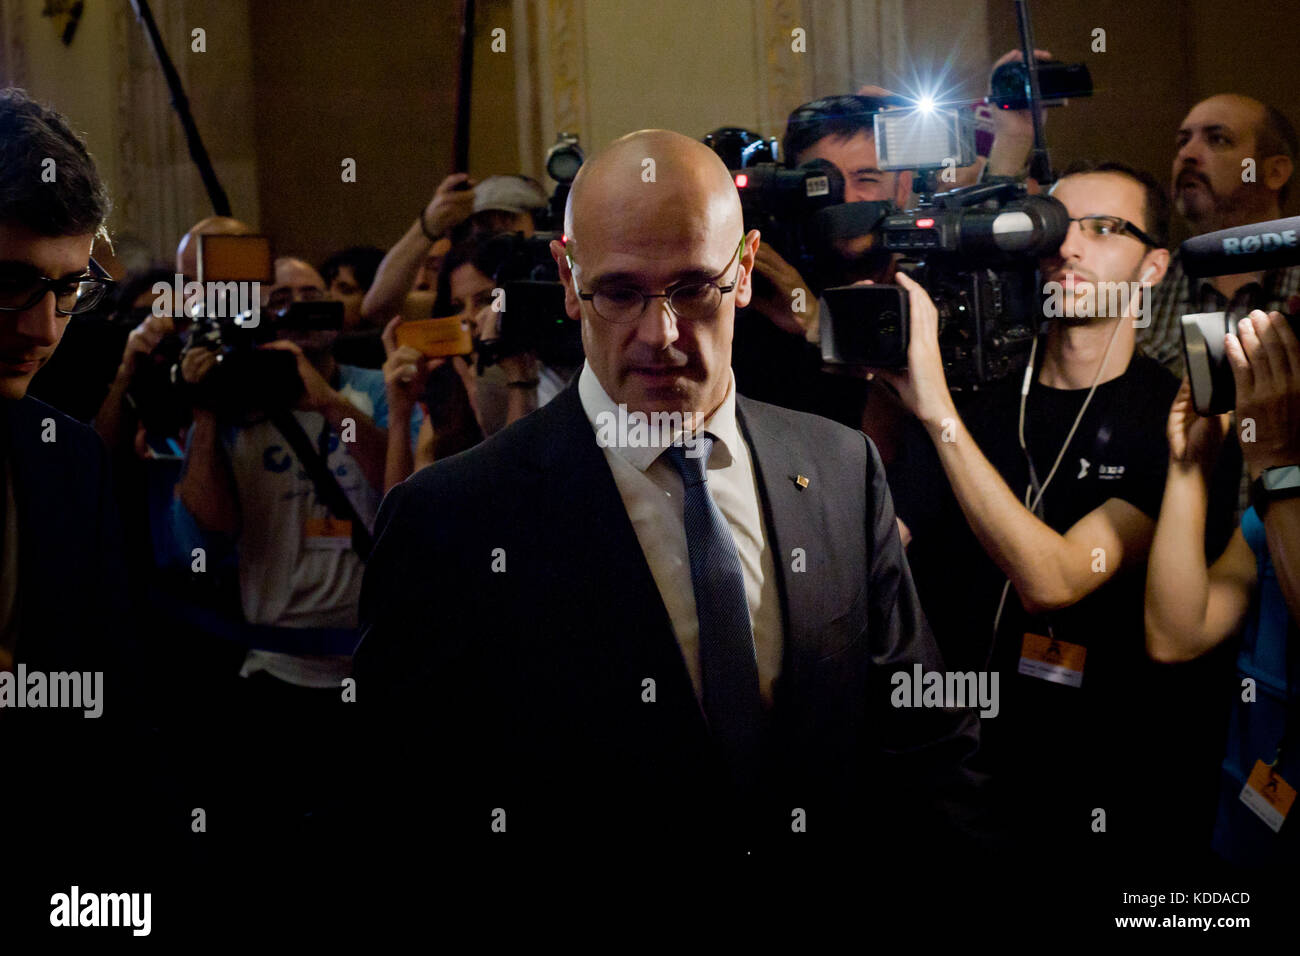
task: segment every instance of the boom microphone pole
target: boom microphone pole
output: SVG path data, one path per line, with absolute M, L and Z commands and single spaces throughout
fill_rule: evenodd
M 1054 180 L 1044 136 L 1042 118 L 1040 112 L 1041 95 L 1039 86 L 1036 56 L 1027 0 L 1014 0 L 1026 72 L 1029 104 L 1033 130 L 1034 142 L 1029 161 L 1029 175 L 1045 187 Z
M 184 131 L 190 155 L 198 170 L 216 215 L 229 217 L 231 213 L 229 200 L 217 177 L 193 117 L 179 76 L 167 52 L 147 0 L 130 0 L 137 18 L 144 28 L 169 89 L 172 105 L 178 116 Z
M 455 122 L 453 137 L 453 163 L 452 172 L 468 172 L 469 162 L 469 129 L 470 125 L 475 5 L 474 0 L 462 0 L 458 69 L 456 93 Z

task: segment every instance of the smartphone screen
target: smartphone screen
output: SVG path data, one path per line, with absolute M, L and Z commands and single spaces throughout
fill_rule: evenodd
M 433 293 L 415 292 L 407 296 L 400 311 L 403 320 L 396 328 L 396 339 L 399 346 L 410 346 L 428 357 L 441 357 L 470 354 L 473 350 L 472 330 L 469 321 L 456 316 L 437 318 L 431 318 L 435 297 Z

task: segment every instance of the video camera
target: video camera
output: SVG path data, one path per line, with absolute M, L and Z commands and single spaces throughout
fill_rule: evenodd
M 846 244 L 870 235 L 893 206 L 882 202 L 845 202 L 845 182 L 840 170 L 828 160 L 815 158 L 793 169 L 767 162 L 731 171 L 741 199 L 744 230 L 759 229 L 764 243 L 769 245 L 799 272 L 815 293 L 841 278 L 854 257 L 859 268 L 874 257 L 870 253 L 852 256 L 845 251 Z
M 564 207 L 569 191 L 585 158 L 576 136 L 561 132 L 546 158 L 547 173 L 557 184 L 548 204 L 550 231 L 539 232 L 528 238 L 519 233 L 497 235 L 488 240 L 489 246 L 495 246 L 488 258 L 502 262 L 492 277 L 495 287 L 503 290 L 496 338 L 474 343 L 479 373 L 506 357 L 528 352 L 536 355 L 543 364 L 555 368 L 574 368 L 583 362 L 580 324 L 570 319 L 565 310 L 565 291 L 548 245 L 562 238 Z
M 1057 253 L 1069 227 L 1069 215 L 1062 204 L 1049 196 L 1032 196 L 1017 182 L 993 182 L 938 193 L 935 179 L 953 181 L 955 168 L 975 162 L 975 133 L 968 110 L 940 107 L 928 96 L 912 104 L 881 109 L 874 116 L 874 138 L 881 170 L 917 170 L 919 206 L 907 211 L 890 210 L 876 225 L 873 247 L 893 256 L 927 290 L 939 312 L 939 341 L 949 387 L 954 392 L 973 391 L 1020 371 L 1037 332 L 1036 316 L 1042 315 L 1038 259 Z M 833 364 L 888 368 L 906 367 L 910 320 L 907 291 L 895 285 L 838 286 L 825 289 L 820 327 L 823 361 Z M 1026 5 L 1017 4 L 1025 63 L 1007 64 L 995 73 L 990 104 L 1005 109 L 1031 108 L 1036 134 L 1031 166 L 1044 182 L 1051 178 L 1037 109 L 1071 96 L 1091 95 L 1091 80 L 1084 65 L 1028 60 L 1034 48 Z
M 876 232 L 882 248 L 914 266 L 906 270 L 928 291 L 939 313 L 939 340 L 949 386 L 953 391 L 974 390 L 1018 372 L 1037 332 L 1034 316 L 1041 314 L 1037 258 L 1055 253 L 1065 236 L 1070 221 L 1063 205 L 1050 197 L 1029 195 L 1022 184 L 997 183 L 964 188 L 924 198 L 919 208 L 885 215 Z M 898 285 L 829 287 L 821 296 L 827 308 L 821 322 L 823 361 L 834 364 L 887 368 L 906 367 L 910 325 L 908 294 Z
M 565 310 L 565 291 L 549 248 L 550 241 L 562 239 L 559 232 L 539 232 L 528 238 L 517 232 L 495 236 L 487 243 L 499 246 L 501 265 L 491 279 L 503 293 L 496 338 L 476 342 L 479 372 L 506 357 L 527 352 L 534 353 L 542 363 L 555 368 L 575 367 L 583 361 L 580 323 L 569 318 Z
M 265 236 L 199 236 L 199 295 L 186 297 L 184 313 L 190 324 L 186 341 L 172 365 L 169 378 L 187 404 L 212 411 L 222 423 L 237 425 L 290 410 L 297 404 L 304 388 L 293 353 L 260 347 L 291 334 L 335 333 L 342 329 L 343 305 L 334 301 L 292 302 L 280 313 L 263 313 L 260 298 L 260 284 L 275 282 L 270 243 Z M 198 347 L 214 352 L 218 363 L 199 384 L 187 384 L 180 373 L 185 354 Z
M 1179 255 L 1184 271 L 1188 276 L 1199 278 L 1221 275 L 1232 275 L 1283 268 L 1300 263 L 1300 216 L 1220 230 L 1188 239 L 1181 245 Z M 1186 314 L 1180 319 L 1184 355 L 1195 408 L 1202 415 L 1219 414 L 1233 409 L 1236 404 L 1235 382 L 1224 346 L 1225 334 L 1237 331 L 1237 321 L 1221 312 Z M 1292 313 L 1287 317 L 1292 330 L 1300 337 L 1300 317 Z

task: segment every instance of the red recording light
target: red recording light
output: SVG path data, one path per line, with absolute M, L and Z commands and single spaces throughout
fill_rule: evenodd
M 918 219 L 915 224 L 919 228 L 933 228 L 935 224 L 935 220 L 932 218 L 925 218 L 921 219 Z
M 735 176 L 735 183 L 738 188 L 746 188 L 748 181 L 748 175 L 742 173 Z

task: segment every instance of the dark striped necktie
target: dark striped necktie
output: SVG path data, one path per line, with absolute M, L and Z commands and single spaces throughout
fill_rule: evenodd
M 726 520 L 709 492 L 706 465 L 714 444 L 713 436 L 703 435 L 697 442 L 698 457 L 688 456 L 683 445 L 671 446 L 665 453 L 682 477 L 684 488 L 684 519 L 692 581 L 699 626 L 699 652 L 704 711 L 713 737 L 733 783 L 744 792 L 753 787 L 757 772 L 762 714 L 753 633 L 737 547 Z

